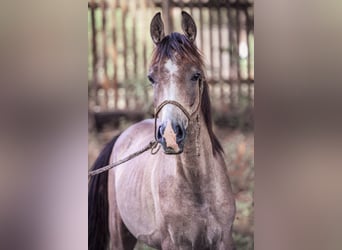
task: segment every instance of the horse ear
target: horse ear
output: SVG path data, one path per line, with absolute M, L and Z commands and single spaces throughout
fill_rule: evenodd
M 165 36 L 164 31 L 164 26 L 163 22 L 161 18 L 161 14 L 159 11 L 153 18 L 150 25 L 150 34 L 152 39 L 155 44 L 158 44 L 164 37 Z
M 196 25 L 194 21 L 190 15 L 187 12 L 183 11 L 182 12 L 182 27 L 183 31 L 188 38 L 191 42 L 194 42 L 196 37 L 197 31 Z

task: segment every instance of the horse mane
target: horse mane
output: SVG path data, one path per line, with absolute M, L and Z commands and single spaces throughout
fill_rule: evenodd
M 159 63 L 163 58 L 175 59 L 175 54 L 181 55 L 184 58 L 186 58 L 197 65 L 202 71 L 202 78 L 203 90 L 201 102 L 201 109 L 210 138 L 214 155 L 217 153 L 223 152 L 223 149 L 221 145 L 213 131 L 212 122 L 211 108 L 211 104 L 208 89 L 208 85 L 206 81 L 205 74 L 205 70 L 203 56 L 195 44 L 189 40 L 186 36 L 176 32 L 174 32 L 166 36 L 158 43 L 153 52 L 152 60 L 152 64 Z

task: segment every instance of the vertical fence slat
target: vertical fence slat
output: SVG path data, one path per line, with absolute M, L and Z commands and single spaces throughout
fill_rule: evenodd
M 132 87 L 136 89 L 134 92 L 134 98 L 135 102 L 134 104 L 135 108 L 139 108 L 139 103 L 137 89 L 137 83 L 136 81 L 138 77 L 137 69 L 138 65 L 137 66 L 138 60 L 137 48 L 136 35 L 136 15 L 137 1 L 133 1 L 132 6 L 132 11 L 131 9 L 132 14 L 132 18 L 133 22 L 132 27 L 132 40 L 133 60 L 133 70 L 134 82 L 132 83 L 133 85 Z
M 199 13 L 200 29 L 200 45 L 201 43 L 200 50 L 202 51 L 204 50 L 203 41 L 204 41 L 203 34 L 203 28 L 204 30 L 203 23 L 203 13 L 202 9 L 203 9 L 202 5 L 202 1 L 200 0 L 199 0 L 200 4 L 199 5 Z
M 95 11 L 95 1 L 93 0 L 91 0 L 91 26 L 92 34 L 92 56 L 93 60 L 92 61 L 93 81 L 92 88 L 94 92 L 95 104 L 98 105 L 99 103 L 97 93 L 98 82 L 97 75 L 97 64 L 98 60 L 97 49 L 96 34 L 97 34 L 96 30 Z
M 220 101 L 221 107 L 225 107 L 224 100 L 224 83 L 222 79 L 222 37 L 221 30 L 222 26 L 221 21 L 222 23 L 221 13 L 219 3 L 218 1 L 216 6 L 217 10 L 218 20 L 218 45 L 219 55 L 218 53 L 219 59 L 219 78 L 220 96 Z
M 117 35 L 116 31 L 117 29 L 116 14 L 116 10 L 118 6 L 116 0 L 113 0 L 113 4 L 112 17 L 112 33 L 113 45 L 112 43 L 113 52 L 112 56 L 114 71 L 113 78 L 113 82 L 114 102 L 114 108 L 117 109 L 118 107 L 118 96 L 119 98 L 118 91 L 118 58 L 117 39 Z
M 138 64 L 137 66 L 138 59 L 137 48 L 136 25 L 136 19 L 137 11 L 136 13 L 137 5 L 137 1 L 134 1 L 132 11 L 133 24 L 132 25 L 132 41 L 133 47 L 132 45 L 133 51 L 133 60 L 134 64 L 133 67 L 134 77 L 137 78 L 137 70 Z
M 251 54 L 250 37 L 249 37 L 251 33 L 250 21 L 250 17 L 248 12 L 248 8 L 245 9 L 246 20 L 247 38 L 248 57 L 247 59 L 248 83 L 248 103 L 251 108 L 252 104 L 252 92 L 251 90 L 252 86 L 251 71 Z
M 227 2 L 227 6 L 228 24 L 229 42 L 229 78 L 230 98 L 229 96 L 230 106 L 232 108 L 234 104 L 233 98 L 234 100 L 233 85 L 233 70 L 234 65 L 233 52 L 233 34 L 232 15 L 232 9 L 230 8 L 230 4 L 228 0 Z
M 143 59 L 144 73 L 144 75 L 146 70 L 147 72 L 147 53 L 146 40 L 146 36 L 144 36 L 143 43 Z M 146 24 L 147 22 L 147 9 L 146 11 L 147 5 L 146 0 L 142 0 L 142 7 L 144 15 L 144 20 L 143 18 L 144 26 L 144 30 L 149 30 L 149 26 L 148 28 Z M 148 100 L 148 94 L 147 89 L 148 88 L 144 87 L 144 96 L 145 100 Z
M 209 38 L 210 54 L 210 66 L 211 78 L 214 78 L 214 69 L 213 64 L 214 66 L 213 57 L 213 31 L 212 33 L 213 27 L 213 23 L 211 9 L 209 6 L 208 10 L 209 16 Z
M 246 41 L 248 54 L 247 52 L 247 76 L 248 86 L 247 84 L 248 92 L 248 106 L 251 106 L 251 97 L 250 80 L 250 50 L 249 33 L 250 35 L 249 26 L 249 22 L 248 9 L 246 8 L 243 13 L 244 13 L 246 22 L 246 33 L 247 39 Z
M 240 41 L 240 31 L 241 33 L 240 26 L 241 28 L 240 21 L 240 11 L 238 8 L 236 11 L 236 52 L 235 57 L 237 61 L 236 63 L 237 69 L 237 82 L 238 90 L 237 99 L 237 103 L 239 106 L 241 95 L 241 76 L 240 69 L 241 71 L 240 62 L 240 55 L 239 51 Z
M 102 21 L 102 52 L 103 60 L 102 64 L 104 72 L 105 77 L 107 77 L 107 44 L 106 27 L 107 22 L 106 17 L 106 7 L 105 0 L 103 0 L 101 1 Z
M 125 90 L 125 105 L 127 109 L 129 106 L 129 92 L 128 75 L 127 56 L 127 32 L 126 21 L 128 8 L 127 3 L 126 1 L 121 1 L 122 21 L 121 19 L 122 25 L 122 31 L 123 47 L 123 51 L 122 56 L 123 54 L 124 68 L 124 79 L 123 86 Z
M 103 79 L 102 86 L 104 90 L 104 108 L 107 109 L 108 107 L 108 92 L 109 84 L 108 80 L 107 61 L 107 43 L 106 26 L 107 22 L 106 17 L 106 1 L 104 0 L 101 1 L 102 21 L 102 57 L 103 75 Z
M 165 34 L 169 34 L 172 29 L 173 29 L 172 20 L 172 14 L 171 10 L 172 8 L 172 4 L 171 0 L 163 0 L 162 3 L 162 9 L 164 20 L 164 24 Z

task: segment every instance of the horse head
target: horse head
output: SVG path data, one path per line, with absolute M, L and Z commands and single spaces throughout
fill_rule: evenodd
M 152 40 L 156 46 L 153 55 L 149 71 L 148 78 L 153 86 L 154 94 L 154 104 L 156 108 L 155 116 L 160 120 L 155 132 L 156 139 L 163 147 L 165 153 L 170 154 L 178 154 L 183 152 L 183 147 L 186 142 L 187 130 L 190 122 L 194 119 L 194 115 L 198 113 L 201 105 L 202 81 L 204 74 L 202 57 L 195 44 L 196 32 L 196 27 L 195 23 L 190 15 L 183 11 L 182 14 L 182 27 L 184 34 L 174 32 L 169 35 L 165 36 L 163 22 L 161 18 L 161 14 L 157 13 L 151 21 L 150 30 Z

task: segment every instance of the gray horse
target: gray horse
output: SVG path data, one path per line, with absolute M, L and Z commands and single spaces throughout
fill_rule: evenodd
M 154 154 L 146 152 L 111 170 L 91 178 L 89 185 L 89 249 L 94 250 L 111 249 L 120 250 L 134 249 L 137 239 L 154 248 L 166 250 L 187 249 L 213 249 L 228 250 L 233 249 L 232 234 L 232 226 L 235 214 L 235 204 L 225 163 L 222 154 L 222 148 L 213 132 L 209 98 L 202 56 L 195 44 L 196 26 L 191 16 L 182 11 L 182 27 L 184 34 L 175 33 L 165 36 L 163 23 L 159 12 L 152 19 L 150 30 L 152 39 L 156 46 L 153 54 L 148 76 L 154 91 L 154 104 L 156 108 L 156 120 L 150 119 L 134 124 L 107 145 L 92 168 L 97 169 L 109 163 L 118 161 L 139 150 L 155 138 L 163 149 Z

